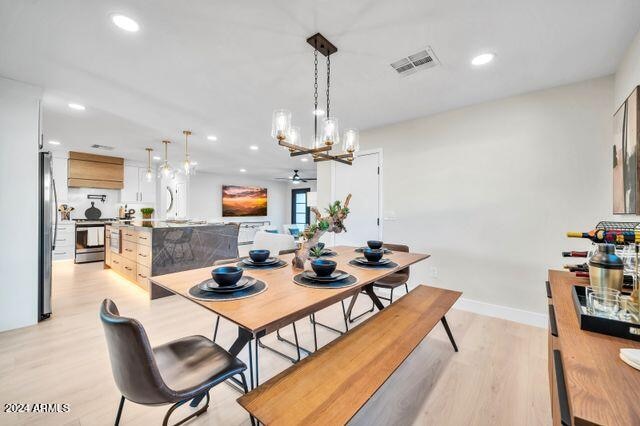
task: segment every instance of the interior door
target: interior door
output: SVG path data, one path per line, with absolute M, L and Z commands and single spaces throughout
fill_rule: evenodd
M 335 164 L 335 199 L 343 201 L 350 192 L 352 196 L 349 206 L 350 212 L 345 224 L 348 231 L 335 235 L 335 244 L 360 246 L 365 244 L 367 240 L 382 239 L 380 224 L 380 208 L 381 186 L 379 170 L 380 164 L 380 154 L 376 152 L 362 155 L 357 157 L 351 166 L 339 163 Z

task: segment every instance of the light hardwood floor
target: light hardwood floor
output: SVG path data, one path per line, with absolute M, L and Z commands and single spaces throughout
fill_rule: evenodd
M 100 263 L 78 265 L 65 261 L 54 264 L 53 315 L 51 319 L 32 327 L 0 333 L 0 401 L 4 412 L 4 403 L 69 403 L 70 411 L 66 413 L 46 414 L 37 413 L 15 414 L 0 413 L 0 424 L 73 425 L 113 425 L 119 395 L 112 378 L 103 332 L 98 316 L 99 303 L 107 296 L 115 301 L 123 315 L 135 317 L 143 323 L 153 345 L 191 334 L 211 335 L 214 319 L 212 314 L 182 298 L 173 296 L 150 302 L 146 293 L 109 270 L 103 270 Z M 454 353 L 442 328 L 438 326 L 355 417 L 352 425 L 526 425 L 551 424 L 548 396 L 545 330 L 497 319 L 454 310 L 447 317 L 461 351 Z M 250 424 L 247 415 L 235 401 L 239 394 L 223 383 L 213 390 L 211 406 L 206 414 L 188 423 L 195 425 L 227 425 Z M 158 425 L 168 407 L 147 407 L 126 402 L 121 424 Z M 261 381 L 292 364 L 262 349 L 260 353 Z M 236 328 L 222 320 L 218 343 L 227 348 L 235 338 Z M 339 305 L 319 313 L 319 319 L 337 327 L 341 325 Z M 308 321 L 299 321 L 302 344 L 312 347 L 311 328 Z M 324 344 L 335 337 L 333 333 L 319 330 L 320 343 Z M 176 420 L 191 409 L 185 406 L 174 414 Z M 359 310 L 369 305 L 363 296 L 358 302 Z M 268 336 L 264 341 L 278 346 L 274 337 Z M 282 333 L 289 336 L 290 326 Z

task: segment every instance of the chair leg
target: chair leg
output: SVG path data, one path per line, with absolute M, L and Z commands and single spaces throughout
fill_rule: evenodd
M 455 341 L 453 336 L 446 319 L 444 315 L 441 319 L 441 321 L 453 347 L 455 352 L 458 352 L 458 348 Z
M 406 290 L 407 295 L 409 293 L 408 284 L 409 283 L 405 283 L 404 285 Z
M 352 318 L 352 312 L 354 305 L 355 307 L 355 302 L 357 298 L 360 293 L 356 293 L 353 297 L 347 310 L 347 318 L 350 323 L 354 322 L 368 313 L 374 312 L 375 306 L 372 301 L 372 306 L 370 310 L 367 310 L 359 314 Z
M 345 327 L 345 331 L 342 331 L 322 323 L 316 321 L 315 317 L 315 313 L 311 315 L 310 314 L 309 319 L 315 329 L 316 324 L 328 330 L 332 331 L 341 335 L 349 331 L 348 326 L 346 319 L 344 321 Z M 344 301 L 341 301 L 341 305 L 343 313 L 343 318 L 346 318 L 346 313 L 344 303 Z
M 390 293 L 390 298 L 389 300 L 390 304 L 393 303 L 393 298 L 394 288 L 391 288 Z
M 247 384 L 246 379 L 244 372 L 239 373 L 239 374 L 241 378 L 242 386 L 245 394 L 249 393 L 248 392 Z M 254 417 L 250 414 L 250 417 L 251 425 L 254 426 L 256 425 Z
M 122 396 L 121 397 L 117 413 L 115 421 L 115 426 L 118 426 L 120 421 L 123 408 L 125 400 L 125 398 L 126 397 Z
M 297 356 L 296 358 L 290 356 L 278 350 L 273 347 L 269 346 L 258 340 L 259 347 L 270 350 L 272 352 L 290 361 L 295 364 L 301 360 L 301 350 L 311 355 L 311 352 L 305 348 L 300 346 L 298 338 L 297 329 L 294 321 L 292 324 L 294 335 L 294 343 L 283 337 L 279 334 L 279 330 L 277 330 L 276 335 L 277 339 L 292 346 L 296 348 Z
M 215 344 L 216 340 L 218 332 L 219 324 L 220 320 L 220 316 L 217 316 L 217 318 L 215 324 L 214 330 L 213 339 L 212 339 Z
M 178 426 L 185 423 L 189 420 L 202 414 L 208 410 L 210 399 L 209 390 L 206 393 L 206 400 L 205 404 L 202 408 L 188 416 L 184 418 L 177 423 L 172 426 Z M 190 400 L 186 400 L 173 404 L 167 412 L 163 420 L 162 426 L 167 426 L 170 417 L 173 412 L 179 407 Z

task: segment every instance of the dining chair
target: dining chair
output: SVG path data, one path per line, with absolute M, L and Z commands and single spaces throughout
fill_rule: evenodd
M 224 381 L 239 376 L 245 393 L 247 393 L 247 385 L 244 373 L 246 365 L 219 346 L 203 336 L 191 336 L 178 339 L 152 348 L 144 328 L 137 320 L 121 316 L 115 303 L 109 299 L 104 299 L 100 309 L 100 318 L 104 328 L 113 376 L 121 395 L 114 425 L 119 425 L 125 400 L 139 404 L 152 406 L 173 404 L 164 416 L 162 425 L 166 426 L 171 415 L 178 407 L 191 400 L 206 397 L 205 405 L 176 424 L 181 424 L 206 412 L 209 406 L 211 388 Z M 252 425 L 255 419 L 251 418 Z
M 404 286 L 407 293 L 409 292 L 408 285 L 408 281 L 410 277 L 410 268 L 407 267 L 374 282 L 373 285 L 374 289 L 377 288 L 385 289 L 390 291 L 390 297 L 382 296 L 378 295 L 378 298 L 393 303 L 394 290 L 398 287 Z M 372 301 L 371 308 L 353 317 L 351 316 L 353 307 L 358 294 L 355 294 L 347 311 L 348 320 L 352 323 L 368 313 L 373 312 L 375 307 Z M 384 243 L 382 247 L 392 251 L 399 252 L 409 252 L 409 247 L 406 245 L 398 244 Z

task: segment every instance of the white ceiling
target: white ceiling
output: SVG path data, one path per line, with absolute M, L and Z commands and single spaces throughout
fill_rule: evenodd
M 204 170 L 234 173 L 245 167 L 250 175 L 281 176 L 296 167 L 313 174 L 313 164 L 290 158 L 285 150 L 278 148 L 269 136 L 272 109 L 284 107 L 293 111 L 294 121 L 310 137 L 312 118 L 312 51 L 304 40 L 319 30 L 340 49 L 332 58 L 332 108 L 344 127 L 371 128 L 466 105 L 613 73 L 626 48 L 640 27 L 640 1 L 636 0 L 438 0 L 313 0 L 279 1 L 145 0 L 133 1 L 87 0 L 0 0 L 0 75 L 45 87 L 45 138 L 61 140 L 60 149 L 87 149 L 93 143 L 115 146 L 113 154 L 144 161 L 147 145 L 161 150 L 160 139 L 174 140 L 170 155 L 177 161 L 182 152 L 182 129 L 192 129 L 192 156 Z M 431 45 L 443 66 L 402 78 L 396 75 L 389 63 Z M 112 25 L 108 15 L 118 12 L 136 19 L 142 28 L 139 33 L 126 33 Z M 468 63 L 473 56 L 484 51 L 496 52 L 495 62 L 476 70 Z M 85 112 L 72 111 L 66 106 L 69 101 L 87 105 Z M 207 134 L 218 135 L 217 143 L 206 140 Z M 252 143 L 261 147 L 257 152 L 248 150 Z

